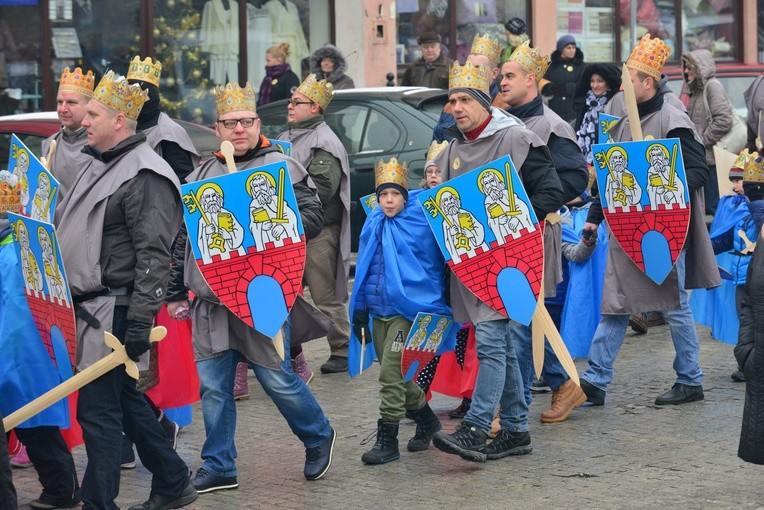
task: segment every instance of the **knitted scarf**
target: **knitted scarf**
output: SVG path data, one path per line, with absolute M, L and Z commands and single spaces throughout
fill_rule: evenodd
M 578 139 L 578 144 L 584 154 L 589 165 L 593 165 L 591 146 L 596 143 L 598 114 L 603 111 L 608 99 L 606 94 L 597 97 L 592 90 L 589 90 L 586 97 L 586 104 L 588 108 L 583 117 L 581 125 L 577 133 Z
M 270 97 L 272 89 L 272 81 L 282 75 L 292 70 L 289 63 L 284 64 L 282 64 L 271 66 L 266 66 L 266 75 L 261 84 L 258 97 L 258 104 L 264 105 L 270 102 Z

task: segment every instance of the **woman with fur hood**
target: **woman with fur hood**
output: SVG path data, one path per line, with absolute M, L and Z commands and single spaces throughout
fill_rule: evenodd
M 347 89 L 356 88 L 353 81 L 348 75 L 344 74 L 347 69 L 346 61 L 340 50 L 330 44 L 326 44 L 315 51 L 310 58 L 310 72 L 315 74 L 318 80 L 325 79 L 333 85 L 334 90 Z
M 593 165 L 591 146 L 597 142 L 597 126 L 599 113 L 604 111 L 605 106 L 612 97 L 620 90 L 621 82 L 621 70 L 614 64 L 597 63 L 587 65 L 583 72 L 574 97 L 574 106 L 576 114 L 576 121 L 574 125 L 579 146 L 584 154 L 588 165 Z
M 683 54 L 681 58 L 685 83 L 680 98 L 687 108 L 687 112 L 696 127 L 697 132 L 706 150 L 706 161 L 710 169 L 710 177 L 704 186 L 706 214 L 714 214 L 719 198 L 718 183 L 716 177 L 716 166 L 713 150 L 714 145 L 733 128 L 733 111 L 722 84 L 714 78 L 716 70 L 713 57 L 710 51 L 705 49 L 700 49 Z M 704 98 L 704 89 L 708 104 L 709 110 L 707 113 Z

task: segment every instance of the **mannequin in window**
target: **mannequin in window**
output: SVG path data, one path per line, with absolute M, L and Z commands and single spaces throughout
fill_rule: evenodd
M 201 52 L 209 53 L 210 67 L 210 80 L 217 84 L 223 84 L 229 81 L 238 81 L 238 59 L 239 53 L 238 42 L 238 7 L 235 0 L 209 0 L 204 4 L 201 21 Z
M 273 43 L 270 17 L 268 11 L 264 6 L 264 0 L 253 0 L 248 7 L 247 25 L 248 61 L 248 81 L 253 84 L 260 83 L 264 76 L 264 71 L 266 64 L 263 48 L 269 48 Z
M 299 12 L 295 4 L 288 0 L 269 0 L 263 3 L 269 14 L 272 31 L 272 41 L 279 43 L 284 42 L 288 44 L 291 52 L 288 62 L 294 67 L 298 69 L 302 59 L 308 57 L 310 54 L 300 20 Z

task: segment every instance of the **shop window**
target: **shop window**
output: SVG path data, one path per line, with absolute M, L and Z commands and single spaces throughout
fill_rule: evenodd
M 42 104 L 41 63 L 41 44 L 39 36 L 40 19 L 37 5 L 0 6 L 0 114 L 8 114 L 38 111 Z
M 757 34 L 759 62 L 764 62 L 764 1 L 760 0 L 757 2 L 758 26 Z
M 734 27 L 736 12 L 733 0 L 636 0 L 636 40 L 648 33 L 663 40 L 673 50 L 669 62 L 678 62 L 682 52 L 703 49 L 711 51 L 716 61 L 728 61 L 739 59 L 738 40 Z M 631 0 L 570 0 L 558 3 L 558 16 L 557 31 L 558 37 L 565 34 L 573 34 L 587 62 L 622 61 L 628 59 L 632 46 L 631 21 Z M 620 40 L 620 48 L 613 44 L 613 40 Z M 621 25 L 616 26 L 618 19 Z
M 690 51 L 698 49 L 709 49 L 716 61 L 730 61 L 735 60 L 736 54 L 737 31 L 734 26 L 735 18 L 734 0 L 682 0 L 682 25 L 683 29 L 682 46 L 683 51 Z
M 568 34 L 573 36 L 586 61 L 599 62 L 609 62 L 615 60 L 615 52 L 614 35 L 615 31 L 614 14 L 614 0 L 571 0 L 573 1 L 558 2 L 557 19 L 557 37 Z
M 239 3 L 235 0 L 167 0 L 154 3 L 154 24 L 155 54 L 163 62 L 162 92 L 165 111 L 172 116 L 208 125 L 215 119 L 215 108 L 212 90 L 215 85 L 233 81 L 249 82 L 257 92 L 265 76 L 265 53 L 269 47 L 284 43 L 289 45 L 288 65 L 300 78 L 308 73 L 311 50 L 329 42 L 329 0 L 251 0 L 247 2 L 245 19 L 240 20 L 238 15 Z M 239 31 L 243 27 L 246 32 L 246 59 L 242 62 Z M 245 75 L 239 76 L 243 66 Z
M 506 43 L 505 22 L 516 17 L 525 21 L 530 25 L 528 18 L 528 0 L 398 0 L 396 4 L 398 19 L 397 63 L 404 68 L 422 57 L 417 40 L 418 36 L 426 31 L 434 31 L 441 36 L 444 50 L 450 58 L 464 62 L 469 52 L 475 34 L 489 34 Z M 451 26 L 451 9 L 455 9 L 455 25 Z

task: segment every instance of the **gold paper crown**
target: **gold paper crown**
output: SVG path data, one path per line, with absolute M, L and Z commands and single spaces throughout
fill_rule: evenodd
M 2 181 L 0 184 L 0 213 L 8 213 L 6 212 L 21 213 L 21 208 L 20 185 L 12 186 L 8 181 Z
M 764 183 L 764 157 L 758 155 L 755 151 L 750 157 L 746 165 L 743 178 L 744 182 L 751 182 Z
M 110 70 L 103 77 L 93 92 L 92 99 L 97 101 L 117 112 L 122 113 L 128 118 L 136 121 L 143 105 L 148 98 L 148 92 L 141 89 L 140 85 L 136 84 L 129 84 L 125 77 L 117 74 Z
M 436 141 L 432 141 L 427 151 L 426 156 L 426 162 L 430 162 L 434 160 L 445 148 L 448 144 L 447 140 L 440 143 Z
M 255 92 L 248 81 L 243 89 L 237 82 L 230 82 L 225 85 L 216 85 L 214 92 L 215 96 L 217 113 L 218 117 L 228 113 L 242 111 L 249 111 L 256 112 L 256 97 Z
M 540 48 L 530 48 L 530 41 L 525 41 L 515 49 L 509 58 L 510 61 L 516 61 L 525 73 L 533 73 L 536 77 L 537 81 L 542 79 L 550 65 L 552 59 L 547 55 L 542 55 Z
M 324 111 L 331 101 L 333 96 L 333 86 L 331 83 L 324 79 L 317 81 L 315 74 L 309 74 L 306 78 L 295 91 L 304 95 L 312 101 L 318 103 Z
M 758 153 L 754 152 L 750 155 L 747 148 L 742 150 L 732 165 L 733 168 L 736 168 L 744 171 L 750 159 L 758 157 Z
M 487 34 L 481 35 L 475 34 L 470 52 L 470 54 L 484 55 L 492 62 L 498 65 L 500 62 L 502 50 L 502 46 L 498 40 L 491 37 Z
M 449 90 L 464 88 L 475 89 L 489 95 L 489 83 L 488 74 L 483 65 L 476 66 L 468 61 L 462 67 L 455 61 L 450 69 L 449 76 Z
M 68 92 L 80 94 L 91 98 L 94 87 L 94 76 L 92 70 L 83 75 L 83 70 L 77 66 L 72 73 L 67 66 L 62 72 L 60 79 L 59 92 Z
M 407 169 L 407 165 L 405 162 L 401 163 L 398 162 L 397 158 L 393 157 L 387 163 L 382 160 L 380 160 L 375 169 L 375 189 L 379 188 L 380 185 L 390 183 L 400 186 L 406 190 L 408 185 Z
M 651 38 L 649 33 L 643 36 L 633 50 L 626 63 L 627 68 L 644 73 L 658 80 L 659 80 L 662 72 L 663 66 L 668 59 L 671 53 L 671 49 L 660 38 Z
M 146 82 L 158 87 L 160 82 L 160 78 L 162 69 L 162 65 L 159 60 L 153 61 L 149 56 L 143 61 L 140 60 L 139 56 L 135 56 L 130 63 L 129 69 L 127 75 L 127 80 L 138 80 Z

